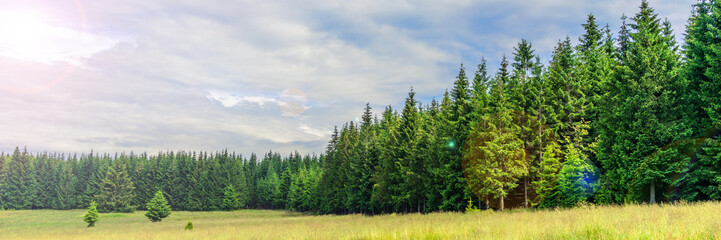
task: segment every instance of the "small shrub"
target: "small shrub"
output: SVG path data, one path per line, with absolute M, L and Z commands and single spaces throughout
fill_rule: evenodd
M 471 197 L 468 201 L 468 205 L 465 210 L 464 213 L 468 213 L 479 212 L 479 210 L 473 203 L 473 201 Z
M 89 208 L 88 206 L 88 212 L 83 218 L 83 220 L 89 225 L 86 227 L 94 227 L 95 223 L 99 220 L 99 216 L 97 208 L 95 201 L 92 201 L 90 204 Z
M 185 227 L 185 230 L 193 230 L 193 225 L 191 221 L 188 221 L 188 222 Z
M 164 196 L 162 191 L 160 190 L 156 192 L 154 197 L 147 203 L 146 207 L 148 210 L 145 215 L 147 217 L 153 222 L 158 222 L 171 214 L 171 208 Z

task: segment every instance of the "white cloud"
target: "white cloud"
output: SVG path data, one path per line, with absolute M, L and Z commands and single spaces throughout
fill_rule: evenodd
M 325 137 L 330 136 L 331 132 L 326 130 L 316 129 L 309 126 L 305 124 L 300 124 L 298 128 L 301 131 L 308 134 L 318 137 Z
M 224 107 L 228 108 L 238 106 L 244 103 L 249 103 L 256 104 L 261 107 L 268 103 L 273 103 L 278 104 L 279 102 L 277 98 L 274 98 L 262 96 L 238 96 L 214 90 L 210 90 L 206 96 L 208 99 L 217 101 L 221 103 Z

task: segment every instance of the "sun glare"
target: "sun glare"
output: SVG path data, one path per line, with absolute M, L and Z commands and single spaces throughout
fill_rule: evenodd
M 47 37 L 54 31 L 54 27 L 47 22 L 48 17 L 37 12 L 27 11 L 14 12 L 12 11 L 3 11 L 0 15 L 0 31 L 3 36 L 0 40 L 0 53 L 7 56 L 22 59 L 26 59 L 35 57 L 39 54 L 43 54 L 43 50 L 55 44 L 47 41 L 51 38 Z

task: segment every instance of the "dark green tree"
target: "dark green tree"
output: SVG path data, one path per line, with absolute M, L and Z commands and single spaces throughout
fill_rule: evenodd
M 380 151 L 379 161 L 373 176 L 375 184 L 372 191 L 371 201 L 374 208 L 384 212 L 389 212 L 392 208 L 392 197 L 394 195 L 392 186 L 399 185 L 401 181 L 399 167 L 396 163 L 395 153 L 392 150 L 398 143 L 397 129 L 399 121 L 397 116 L 389 105 L 384 109 L 382 120 L 379 125 L 379 133 L 377 147 Z M 325 169 L 323 174 L 326 174 Z
M 117 160 L 109 170 L 102 182 L 103 187 L 100 194 L 95 196 L 99 203 L 99 212 L 133 212 L 134 208 L 132 205 L 132 199 L 135 197 L 133 191 L 135 187 L 133 185 L 127 171 L 126 163 Z
M 464 142 L 470 131 L 470 123 L 472 119 L 471 111 L 472 111 L 470 98 L 469 83 L 462 64 L 450 94 L 450 103 L 448 111 L 444 112 L 447 125 L 441 131 L 442 138 L 440 140 L 447 145 L 440 157 L 442 162 L 443 172 L 445 179 L 443 184 L 444 188 L 441 192 L 443 199 L 440 209 L 448 211 L 460 211 L 464 209 L 467 202 L 464 200 L 472 194 L 463 175 L 462 159 Z
M 53 183 L 51 183 L 52 188 L 53 198 L 50 204 L 51 208 L 63 210 L 72 208 L 76 206 L 75 199 L 76 201 L 75 185 L 77 184 L 77 180 L 75 176 L 72 172 L 71 161 L 61 162 L 55 173 L 55 179 Z
M 622 65 L 618 67 L 614 80 L 610 83 L 612 94 L 606 97 L 599 130 L 601 135 L 598 158 L 606 172 L 602 186 L 615 194 L 614 201 L 619 202 L 626 200 L 654 202 L 656 194 L 671 187 L 670 178 L 681 170 L 680 168 L 687 159 L 675 149 L 664 148 L 664 146 L 690 136 L 689 130 L 680 119 L 683 114 L 677 93 L 679 82 L 676 57 L 672 47 L 668 46 L 659 24 L 659 19 L 647 2 L 643 0 L 639 12 L 632 19 L 629 48 Z
M 10 160 L 3 169 L 1 178 L 3 181 L 0 191 L 4 203 L 8 208 L 15 209 L 30 209 L 35 201 L 37 193 L 37 183 L 33 169 L 32 161 L 32 157 L 25 148 L 21 153 L 18 147 L 16 148 Z

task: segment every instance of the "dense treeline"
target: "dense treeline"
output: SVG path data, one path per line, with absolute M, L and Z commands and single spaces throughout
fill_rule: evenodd
M 98 201 L 98 210 L 105 212 L 112 211 L 126 212 L 143 208 L 158 190 L 162 190 L 173 210 L 230 210 L 245 207 L 272 208 L 288 208 L 308 211 L 319 203 L 313 199 L 320 176 L 322 156 L 303 156 L 295 153 L 283 159 L 278 153 L 269 153 L 260 159 L 254 154 L 247 158 L 225 151 L 214 153 L 162 152 L 155 156 L 130 154 L 102 155 L 94 153 L 70 156 L 44 153 L 32 155 L 17 148 L 12 155 L 6 155 L 0 158 L 0 207 L 7 209 L 60 209 L 85 208 L 93 200 Z
M 601 27 L 592 14 L 582 26 L 585 31 L 575 46 L 567 36 L 555 46 L 549 64 L 543 65 L 530 42 L 522 40 L 509 58 L 503 57 L 495 74 L 490 75 L 484 58 L 470 77 L 462 64 L 450 91 L 446 91 L 441 99 L 425 104 L 418 102 L 412 87 L 400 111 L 388 106 L 377 116 L 367 104 L 360 122 L 350 122 L 335 130 L 323 155 L 302 157 L 298 152 L 284 158 L 277 153 L 268 153 L 260 159 L 254 154 L 247 158 L 226 151 L 215 153 L 165 152 L 155 156 L 128 154 L 71 156 L 52 154 L 29 154 L 18 149 L 13 154 L 0 157 L 0 207 L 17 209 L 44 208 L 62 209 L 84 207 L 94 199 L 102 211 L 128 211 L 143 206 L 157 190 L 162 190 L 175 210 L 230 210 L 244 207 L 286 209 L 324 213 L 366 213 L 456 211 L 474 207 L 503 209 L 509 207 L 571 207 L 582 201 L 603 204 L 634 202 L 721 200 L 721 49 L 721 1 L 704 1 L 696 4 L 688 23 L 683 44 L 677 43 L 670 23 L 659 18 L 644 0 L 638 12 L 631 18 L 625 17 L 618 33 L 614 34 L 608 25 Z

